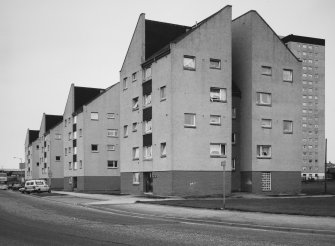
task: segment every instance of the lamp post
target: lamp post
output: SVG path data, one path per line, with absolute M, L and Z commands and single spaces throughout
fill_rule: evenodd
M 222 161 L 221 164 L 221 165 L 223 168 L 223 193 L 222 204 L 222 208 L 220 209 L 224 210 L 225 208 L 225 173 L 226 161 Z

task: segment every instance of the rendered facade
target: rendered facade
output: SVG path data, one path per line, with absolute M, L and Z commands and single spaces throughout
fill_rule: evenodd
M 64 147 L 64 189 L 91 192 L 119 192 L 120 188 L 119 155 L 119 138 L 118 134 L 119 128 L 119 85 L 118 83 L 106 89 L 79 87 L 72 85 L 70 91 L 64 114 L 64 127 L 63 131 Z
M 40 144 L 39 151 L 39 178 L 47 180 L 49 185 L 53 189 L 63 189 L 63 172 L 64 167 L 63 162 L 63 142 L 62 138 L 63 130 L 62 122 L 64 117 L 60 115 L 53 115 L 43 114 L 41 125 L 39 133 L 39 140 Z
M 232 6 L 227 6 L 192 27 L 149 20 L 141 13 L 137 23 L 120 71 L 120 82 L 106 89 L 71 86 L 61 123 L 47 129 L 45 125 L 47 115 L 44 115 L 40 131 L 40 144 L 28 131 L 26 139 L 26 158 L 31 164 L 27 163 L 26 177 L 47 178 L 57 176 L 57 184 L 62 181 L 63 189 L 86 192 L 119 192 L 127 194 L 143 194 L 189 196 L 213 196 L 222 194 L 224 182 L 226 194 L 237 191 L 267 194 L 295 194 L 301 191 L 301 177 L 323 177 L 324 143 L 324 40 L 290 35 L 284 38 L 279 37 L 256 11 L 251 11 L 233 20 L 231 16 Z M 62 153 L 54 156 L 48 152 L 48 142 L 52 146 L 58 142 Z M 39 159 L 34 159 L 34 144 L 41 146 Z M 34 173 L 34 163 L 43 171 Z M 62 140 L 57 142 L 55 137 L 60 131 Z M 47 171 L 50 161 L 50 167 L 64 167 Z
M 325 39 L 312 38 L 294 35 L 288 35 L 282 39 L 290 50 L 302 61 L 302 68 L 301 77 L 302 89 L 300 95 L 302 99 L 302 113 L 301 118 L 302 138 L 300 143 L 301 149 L 300 161 L 301 165 L 301 174 L 303 179 L 324 179 L 325 152 L 324 154 L 325 146 Z
M 39 177 L 39 139 L 38 141 L 39 135 L 39 131 L 37 130 L 32 130 L 28 129 L 26 134 L 25 145 L 25 179 L 27 180 L 34 179 L 38 179 Z

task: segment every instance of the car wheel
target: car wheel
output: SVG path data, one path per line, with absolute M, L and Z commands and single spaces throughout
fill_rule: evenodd
M 48 193 L 51 193 L 51 189 L 50 190 L 49 188 Z

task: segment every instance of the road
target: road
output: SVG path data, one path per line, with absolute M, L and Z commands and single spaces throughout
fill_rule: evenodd
M 69 204 L 59 203 L 29 195 L 24 195 L 17 192 L 7 191 L 0 191 L 0 245 L 101 245 L 215 245 L 330 245 L 334 245 L 335 236 L 287 232 L 231 227 L 220 225 L 201 224 L 190 222 L 184 222 L 177 219 L 149 218 L 138 217 L 129 215 L 120 215 Z

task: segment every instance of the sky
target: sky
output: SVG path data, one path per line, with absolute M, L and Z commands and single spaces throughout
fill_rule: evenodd
M 251 10 L 256 10 L 279 36 L 292 34 L 315 37 L 326 39 L 326 137 L 328 141 L 328 160 L 335 162 L 335 98 L 332 94 L 335 90 L 335 83 L 331 82 L 330 72 L 335 66 L 335 59 L 329 59 L 335 52 L 334 9 L 335 11 L 335 0 L 271 0 L 209 0 L 205 1 L 183 0 L 160 1 L 156 0 L 124 0 L 120 1 L 104 0 L 0 0 L 0 129 L 2 133 L 0 143 L 0 168 L 19 168 L 20 157 L 24 160 L 24 144 L 27 129 L 39 130 L 43 113 L 62 115 L 64 110 L 71 83 L 81 86 L 105 88 L 119 81 L 119 73 L 139 15 L 145 13 L 147 19 L 191 26 L 216 12 L 227 5 L 232 5 L 233 19 Z

